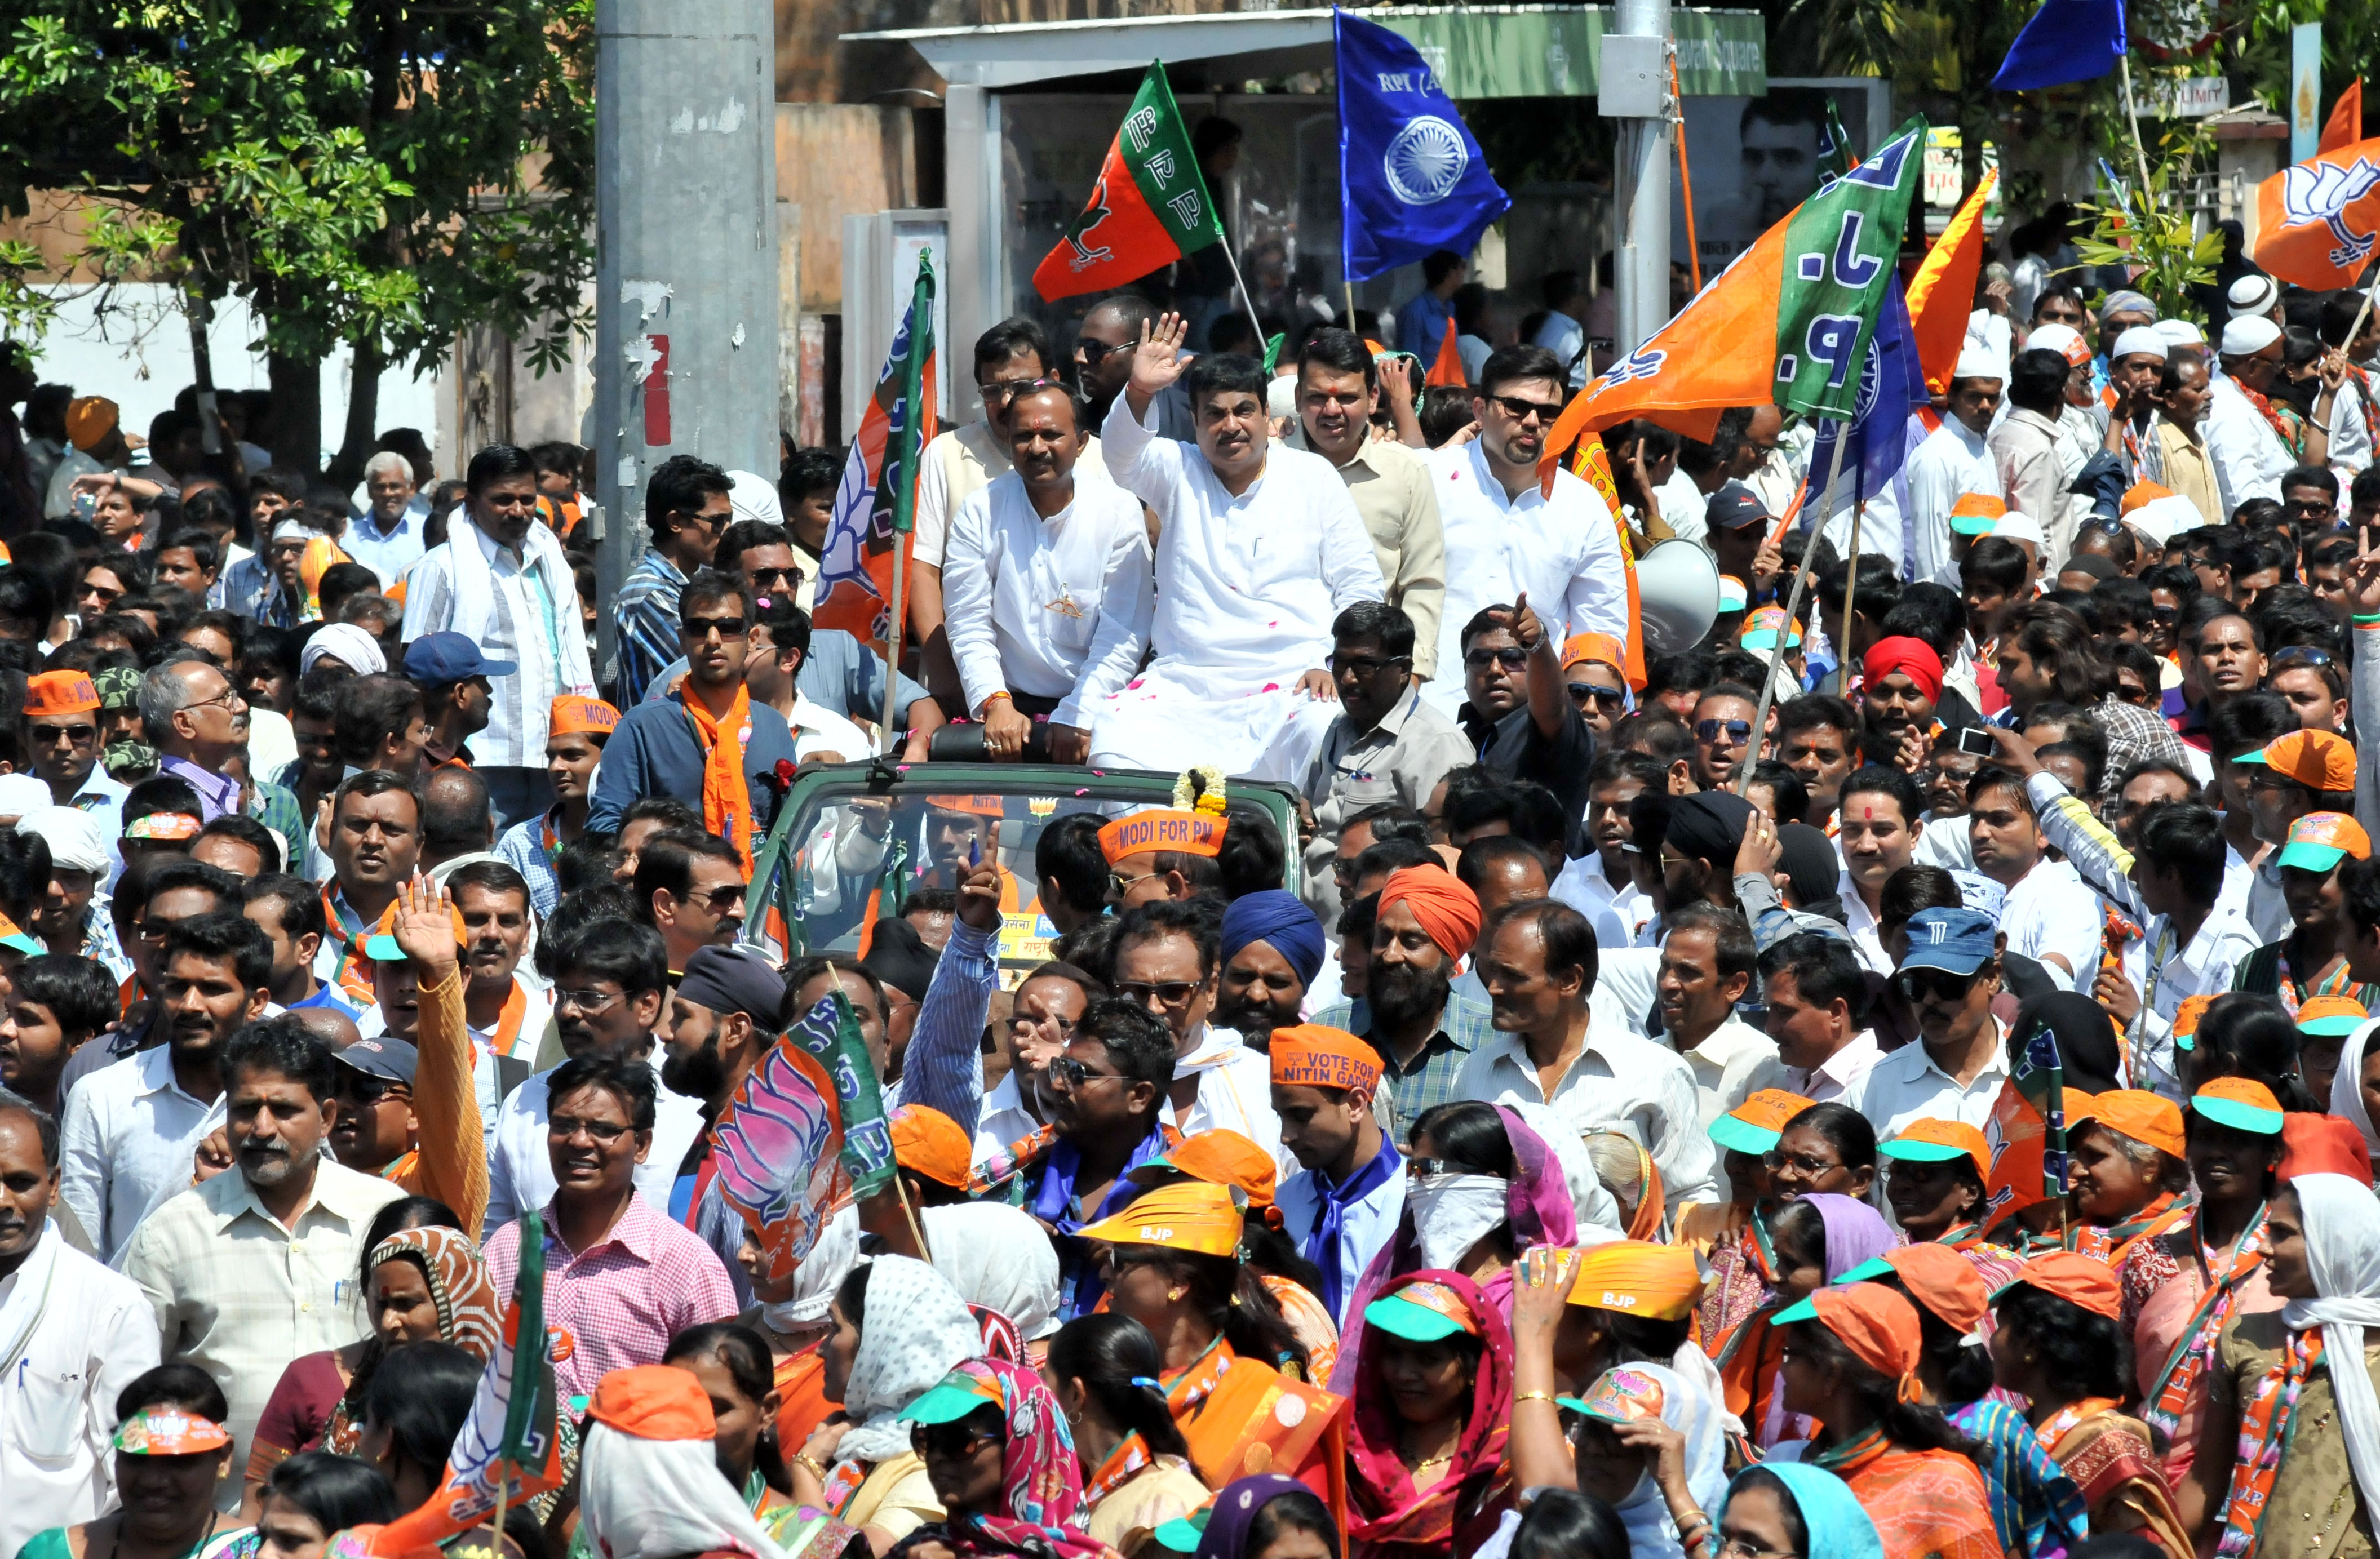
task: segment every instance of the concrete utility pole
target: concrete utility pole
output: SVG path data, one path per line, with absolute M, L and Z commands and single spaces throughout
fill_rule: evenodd
M 1615 191 L 1618 350 L 1625 356 L 1656 332 L 1670 316 L 1671 107 L 1669 93 L 1670 0 L 1618 0 L 1615 30 L 1603 36 L 1598 91 L 1601 115 L 1619 119 Z
M 606 519 L 598 571 L 605 604 L 644 550 L 643 485 L 659 464 L 680 453 L 775 479 L 779 463 L 779 219 L 776 200 L 773 11 L 769 0 L 597 0 L 598 318 L 594 427 L 600 501 Z M 600 678 L 616 652 L 616 625 L 609 610 L 601 613 Z

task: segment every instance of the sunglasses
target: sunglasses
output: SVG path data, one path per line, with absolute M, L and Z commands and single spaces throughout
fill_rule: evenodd
M 1928 997 L 1945 1000 L 1964 1000 L 1982 972 L 1980 965 L 1976 972 L 1962 975 L 1937 969 L 1904 970 L 1895 976 L 1895 985 L 1905 1000 L 1914 1002 Z
M 1499 664 L 1507 670 L 1520 670 L 1527 664 L 1528 651 L 1515 647 L 1502 649 L 1479 648 L 1467 651 L 1464 657 L 1465 666 L 1472 669 L 1484 669 L 1491 663 Z
M 1119 1073 L 1092 1073 L 1082 1061 L 1070 1057 L 1060 1057 L 1050 1062 L 1049 1070 L 1051 1079 L 1062 1081 L 1069 1090 L 1080 1089 L 1096 1081 L 1125 1081 Z
M 62 741 L 79 745 L 93 741 L 97 733 L 94 726 L 87 724 L 66 726 L 54 726 L 35 724 L 29 727 L 29 734 L 36 744 L 54 744 Z
M 1113 353 L 1132 350 L 1135 344 L 1129 343 L 1111 344 L 1087 338 L 1081 338 L 1075 343 L 1075 353 L 1076 360 L 1090 368 L 1096 368 Z
M 1764 1166 L 1772 1171 L 1791 1167 L 1803 1176 L 1814 1178 L 1844 1166 L 1840 1162 L 1815 1160 L 1805 1154 L 1789 1154 L 1771 1148 L 1761 1155 Z
M 986 1446 L 1005 1444 L 1004 1432 L 984 1432 L 972 1429 L 964 1420 L 955 1423 L 914 1424 L 911 1431 L 912 1448 L 921 1456 L 930 1455 L 946 1459 L 959 1459 L 971 1456 Z
M 739 639 L 747 636 L 750 628 L 741 616 L 735 618 L 715 617 L 710 618 L 688 617 L 681 620 L 682 632 L 686 636 L 700 640 L 715 630 L 722 639 Z
M 1002 406 L 1026 394 L 1059 382 L 1047 377 L 1028 380 L 996 381 L 978 385 L 979 394 L 988 406 L 996 405 Z
M 1748 740 L 1752 729 L 1750 721 L 1740 719 L 1720 720 L 1713 719 L 1699 721 L 1695 728 L 1697 738 L 1706 743 L 1716 743 L 1723 733 L 1730 743 L 1740 744 Z
M 2269 668 L 2276 670 L 2289 665 L 2303 665 L 2313 667 L 2327 667 L 2335 664 L 2334 657 L 2325 651 L 2309 646 L 2289 646 L 2275 650 L 2269 658 Z
M 1560 416 L 1563 406 L 1558 403 L 1538 403 L 1521 397 L 1497 395 L 1486 397 L 1516 421 L 1526 422 L 1533 415 L 1545 424 L 1551 425 Z
M 1334 673 L 1345 672 L 1363 677 L 1374 676 L 1388 668 L 1411 663 L 1411 656 L 1388 657 L 1343 656 L 1335 654 L 1325 658 L 1325 666 Z
M 1146 1006 L 1152 997 L 1168 1008 L 1177 1007 L 1188 1002 L 1204 983 L 1190 980 L 1155 983 L 1128 982 L 1114 985 L 1116 995 L 1137 1005 Z
M 1624 703 L 1625 689 L 1604 687 L 1584 683 L 1572 683 L 1567 684 L 1567 690 L 1573 702 L 1583 704 L 1591 699 L 1600 706 L 1617 707 Z

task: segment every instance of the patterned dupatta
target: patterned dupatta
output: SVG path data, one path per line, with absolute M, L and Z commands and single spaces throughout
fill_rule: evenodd
M 986 1358 L 960 1363 L 950 1379 L 965 1378 L 971 1388 L 1002 1409 L 1006 1425 L 999 1515 L 957 1515 L 945 1523 L 949 1541 L 962 1559 L 989 1559 L 990 1555 L 1022 1554 L 1037 1559 L 1094 1559 L 1109 1551 L 1075 1525 L 1083 1498 L 1080 1467 L 1062 1413 L 1054 1396 L 1031 1368 Z
M 2210 1267 L 2208 1287 L 2180 1343 L 2161 1372 L 2156 1386 L 2143 1402 L 2143 1419 L 2153 1428 L 2169 1439 L 2178 1432 L 2193 1393 L 2203 1390 L 2203 1374 L 2212 1364 L 2219 1334 L 2232 1311 L 2238 1287 L 2265 1258 L 2265 1209 L 2260 1205 L 2218 1273 Z M 2193 1209 L 2189 1221 L 2192 1239 L 2204 1261 L 2204 1244 L 2198 1241 L 2197 1210 Z
M 2135 1242 L 2164 1233 L 2191 1218 L 2192 1209 L 2182 1201 L 2181 1193 L 2169 1191 L 2161 1193 L 2130 1219 L 2105 1227 L 2085 1224 L 2073 1229 L 2073 1250 L 2114 1267 L 2120 1263 Z
M 2323 1358 L 2324 1331 L 2317 1325 L 2292 1334 L 2286 1357 L 2261 1377 L 2241 1405 L 2238 1455 L 2226 1503 L 2218 1517 L 2222 1526 L 2216 1559 L 2251 1559 L 2257 1550 L 2261 1522 L 2295 1428 L 2295 1410 L 2308 1378 Z

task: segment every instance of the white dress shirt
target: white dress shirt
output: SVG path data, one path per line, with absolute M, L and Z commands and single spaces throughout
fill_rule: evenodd
M 160 1361 L 157 1320 L 147 1298 L 132 1281 L 68 1246 L 53 1220 L 17 1271 L 0 1279 L 0 1552 L 14 1553 L 42 1529 L 87 1523 L 114 1506 L 115 1402 L 122 1388 Z
M 474 637 L 487 659 L 516 662 L 516 672 L 491 680 L 490 724 L 469 739 L 474 764 L 480 767 L 543 767 L 551 706 L 556 695 L 593 693 L 594 681 L 575 581 L 556 545 L 550 550 L 532 534 L 526 562 L 456 514 L 448 544 L 430 550 L 409 574 L 402 634 L 406 641 L 456 626 L 456 594 L 452 550 L 458 535 L 473 538 L 489 574 L 490 603 L 485 622 Z M 560 657 L 550 651 L 549 624 Z
M 2087 995 L 2095 985 L 2106 922 L 2102 901 L 2067 862 L 2044 859 L 2008 891 L 1999 924 L 2007 937 L 2006 951 L 2042 961 L 2055 953 L 2068 964 L 2068 986 Z
M 113 1263 L 141 1217 L 169 1187 L 188 1187 L 192 1172 L 190 1135 L 206 1122 L 213 1106 L 183 1090 L 174 1077 L 171 1044 L 162 1044 L 104 1066 L 76 1083 L 67 1102 L 61 1128 L 61 1194 L 102 1256 Z
M 490 1196 L 481 1226 L 490 1232 L 502 1227 L 528 1208 L 546 1206 L 557 1189 L 548 1145 L 548 1087 L 555 1068 L 529 1076 L 504 1102 L 497 1120 L 490 1163 Z M 656 1122 L 649 1153 L 633 1176 L 636 1190 L 667 1216 L 677 1172 L 686 1154 L 704 1129 L 702 1103 L 657 1082 Z
M 1585 854 L 1568 861 L 1550 887 L 1549 896 L 1572 906 L 1591 922 L 1599 949 L 1606 953 L 1634 946 L 1638 933 L 1649 923 L 1657 912 L 1650 896 L 1638 888 L 1632 876 L 1616 885 L 1605 875 L 1600 850 L 1591 850 Z
M 2297 464 L 2280 437 L 2233 379 L 2218 370 L 2212 374 L 2211 391 L 2199 429 L 2214 475 L 2224 514 L 2204 516 L 2210 525 L 2223 525 L 2240 504 L 2252 498 L 2280 499 L 2279 478 Z
M 1704 542 L 1708 533 L 1706 514 L 1708 500 L 1690 475 L 1680 468 L 1655 493 L 1663 522 L 1677 538 Z
M 1463 628 L 1482 607 L 1512 603 L 1522 592 L 1558 645 L 1582 631 L 1599 631 L 1624 639 L 1629 632 L 1625 568 L 1613 512 L 1589 484 L 1566 470 L 1558 470 L 1550 499 L 1534 478 L 1516 498 L 1508 495 L 1475 441 L 1428 454 L 1444 537 L 1447 581 L 1438 650 L 1439 674 L 1424 687 L 1426 698 L 1451 718 L 1465 698 L 1461 641 Z
M 854 722 L 796 690 L 793 718 L 788 723 L 795 742 L 796 761 L 805 760 L 816 753 L 837 753 L 846 761 L 857 761 L 874 751 L 875 743 Z
M 1491 1103 L 1512 1098 L 1524 1104 L 1547 1106 L 1579 1135 L 1600 1130 L 1625 1131 L 1648 1150 L 1660 1172 L 1669 1207 L 1716 1197 L 1716 1152 L 1703 1127 L 1695 1079 L 1686 1061 L 1669 1047 L 1591 1023 L 1585 1049 L 1548 1098 L 1519 1034 L 1500 1033 L 1473 1051 L 1458 1074 L 1455 1097 Z
M 2328 426 L 2328 461 L 2339 479 L 2342 501 L 2354 477 L 2373 463 L 2374 449 L 2372 404 L 2366 396 L 2374 394 L 2358 376 L 2362 370 L 2358 369 L 2334 398 L 2333 410 Z
M 371 569 L 379 579 L 382 593 L 393 587 L 426 552 L 423 532 L 430 513 L 427 501 L 417 496 L 393 526 L 382 532 L 376 515 L 368 512 L 351 520 L 340 544 L 354 561 Z
M 1584 329 L 1580 321 L 1559 310 L 1550 310 L 1539 327 L 1533 344 L 1552 352 L 1567 370 L 1569 386 L 1574 390 L 1583 388 L 1592 369 L 1585 346 Z
M 947 632 L 969 711 L 978 712 L 990 694 L 1002 690 L 1062 700 L 1051 719 L 1058 723 L 1087 727 L 1085 707 L 1118 691 L 1136 670 L 1147 645 L 1154 606 L 1151 562 L 1140 504 L 1109 482 L 1078 481 L 1068 507 L 1046 520 L 1034 508 L 1020 476 L 1012 469 L 964 501 L 954 517 L 945 552 L 943 585 Z
M 985 1096 L 978 1118 L 973 1150 L 973 1161 L 977 1166 L 1035 1131 L 1043 1124 L 1026 1109 L 1015 1072 L 1012 1070 Z
M 1911 1122 L 1920 1118 L 1956 1120 L 1981 1130 L 1985 1128 L 2002 1086 L 2010 1075 L 2005 1026 L 1991 1019 L 1997 1039 L 1996 1056 L 1971 1082 L 1962 1087 L 1936 1063 L 1922 1040 L 1912 1042 L 1876 1060 L 1858 1088 L 1843 1100 L 1869 1120 L 1880 1141 L 1899 1135 Z
M 2236 968 L 2264 943 L 2240 912 L 2218 906 L 2211 912 L 2186 946 L 2175 948 L 2175 930 L 2169 916 L 2157 916 L 2123 949 L 2122 973 L 2143 1002 L 2126 1047 L 2131 1087 L 2158 1092 L 2178 1104 L 2186 1103 L 2173 1051 L 2172 1021 L 2182 1002 L 2194 995 L 2216 996 L 2230 991 Z
M 1765 1062 L 1777 1057 L 1778 1048 L 1773 1040 L 1731 1014 L 1696 1046 L 1678 1050 L 1693 1072 L 1701 1104 L 1700 1122 L 1706 1128 L 1719 1116 L 1739 1106 L 1756 1085 L 1752 1081 Z
M 1883 1055 L 1873 1029 L 1859 1031 L 1817 1067 L 1805 1069 L 1789 1066 L 1774 1054 L 1755 1071 L 1745 1094 L 1767 1089 L 1781 1089 L 1818 1103 L 1844 1101 L 1857 1093 Z
M 1195 1047 L 1176 1062 L 1176 1082 L 1196 1073 L 1199 1090 L 1187 1108 L 1176 1113 L 1169 1097 L 1160 1115 L 1186 1137 L 1215 1129 L 1230 1130 L 1245 1136 L 1276 1160 L 1283 1174 L 1293 1172 L 1297 1162 L 1281 1148 L 1280 1121 L 1270 1104 L 1270 1063 L 1265 1054 L 1245 1045 L 1237 1031 L 1205 1026 Z
M 1960 497 L 1970 492 L 1998 495 L 2001 488 L 1996 461 L 1984 436 L 1973 433 L 1955 417 L 1949 417 L 1911 455 L 1904 468 L 1907 505 L 1903 514 L 1904 550 L 1914 579 L 1960 587 L 1959 571 L 1951 553 L 1950 511 Z

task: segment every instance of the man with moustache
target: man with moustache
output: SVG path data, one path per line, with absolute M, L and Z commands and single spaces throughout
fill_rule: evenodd
M 1413 1122 L 1431 1106 L 1462 1097 L 1456 1079 L 1475 1048 L 1494 1034 L 1488 1005 L 1453 991 L 1455 971 L 1476 937 L 1481 915 L 1475 894 L 1440 866 L 1424 864 L 1393 872 L 1380 888 L 1365 976 L 1365 1000 L 1371 1024 L 1361 1037 L 1377 1052 L 1391 1090 L 1390 1130 L 1399 1147 L 1409 1142 Z M 1364 897 L 1359 880 L 1354 897 Z
M 1910 1122 L 1921 1118 L 1954 1120 L 1984 1130 L 2009 1074 L 2005 1027 L 1991 1010 L 1992 998 L 1999 993 L 2006 940 L 1989 916 L 1965 908 L 1928 908 L 1918 911 L 1907 924 L 1908 951 L 1894 977 L 1919 1022 L 1920 1041 L 1883 1056 L 1841 1099 L 1875 1125 L 1879 1140 L 1898 1136 Z
M 329 852 L 334 876 L 325 897 L 326 928 L 315 958 L 314 973 L 324 984 L 339 986 L 359 1007 L 375 1000 L 369 966 L 361 952 L 361 940 L 395 900 L 399 887 L 413 876 L 420 861 L 422 835 L 419 801 L 408 783 L 394 771 L 371 769 L 348 777 L 333 795 Z
M 783 978 L 757 949 L 736 947 L 704 947 L 693 952 L 670 999 L 668 1036 L 662 1047 L 659 1077 L 673 1093 L 699 1101 L 705 1129 L 675 1169 L 670 1206 L 671 1215 L 692 1228 L 718 1256 L 736 1290 L 739 1306 L 751 1302 L 750 1282 L 736 1255 L 749 1233 L 740 1215 L 726 1205 L 715 1188 L 714 1129 L 738 1089 L 776 1042 L 785 994 Z

